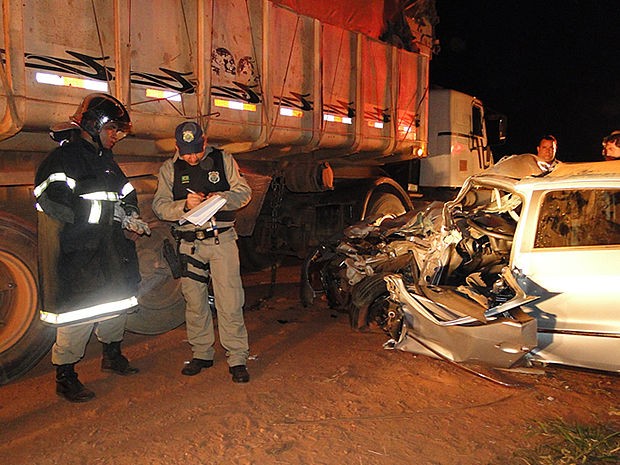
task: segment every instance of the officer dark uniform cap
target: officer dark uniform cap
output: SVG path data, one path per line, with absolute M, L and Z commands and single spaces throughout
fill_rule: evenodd
M 196 122 L 184 122 L 177 126 L 175 132 L 176 144 L 179 150 L 179 154 L 182 155 L 193 153 L 203 153 L 204 138 L 202 128 Z

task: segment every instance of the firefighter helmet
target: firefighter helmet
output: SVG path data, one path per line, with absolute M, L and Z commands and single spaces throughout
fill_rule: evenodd
M 131 123 L 128 112 L 121 102 L 115 98 L 107 94 L 99 93 L 93 93 L 86 96 L 71 119 L 76 123 L 96 141 L 99 141 L 99 134 L 104 124 L 114 121 L 118 126 L 118 130 L 127 133 L 131 132 Z

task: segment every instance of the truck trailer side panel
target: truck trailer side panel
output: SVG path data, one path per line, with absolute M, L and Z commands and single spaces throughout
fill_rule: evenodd
M 278 226 L 287 229 L 294 254 L 318 240 L 330 224 L 330 232 L 349 217 L 395 208 L 398 212 L 412 206 L 406 193 L 380 169 L 384 164 L 424 157 L 427 148 L 429 64 L 433 43 L 432 22 L 420 16 L 409 22 L 414 38 L 405 50 L 378 40 L 386 13 L 396 2 L 375 0 L 370 3 L 358 0 L 326 10 L 326 0 L 302 2 L 291 0 L 100 0 L 67 2 L 63 0 L 4 0 L 0 28 L 0 227 L 4 241 L 0 243 L 0 285 L 4 292 L 1 304 L 0 384 L 21 375 L 47 351 L 52 339 L 37 321 L 37 261 L 14 242 L 36 245 L 36 221 L 32 191 L 35 168 L 55 146 L 48 134 L 50 125 L 68 120 L 84 97 L 91 92 L 108 92 L 128 106 L 135 133 L 115 146 L 117 158 L 141 194 L 143 214 L 155 232 L 151 238 L 137 240 L 144 285 L 141 300 L 141 315 L 159 313 L 158 318 L 144 317 L 136 325 L 141 332 L 156 333 L 163 314 L 175 313 L 163 326 L 178 325 L 184 304 L 160 259 L 160 246 L 169 226 L 158 224 L 148 208 L 160 163 L 174 152 L 174 127 L 186 120 L 197 120 L 205 127 L 210 142 L 232 152 L 255 185 L 255 203 L 250 218 L 240 222 L 244 231 L 253 232 L 257 217 L 270 220 L 258 232 L 273 231 L 273 210 L 261 213 L 261 207 L 277 205 L 292 216 Z M 271 177 L 282 179 L 288 196 L 264 203 Z M 348 11 L 354 20 L 349 28 L 344 25 L 339 11 Z M 336 176 L 335 190 L 331 190 L 330 176 Z

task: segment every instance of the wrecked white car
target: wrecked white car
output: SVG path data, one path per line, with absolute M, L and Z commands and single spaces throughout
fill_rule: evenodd
M 389 347 L 453 361 L 505 368 L 534 363 L 559 364 L 616 372 L 620 372 L 620 161 L 592 163 L 560 164 L 550 173 L 543 172 L 532 155 L 518 155 L 503 160 L 484 172 L 468 179 L 454 200 L 444 203 L 431 203 L 424 211 L 413 211 L 396 218 L 373 218 L 348 228 L 341 240 L 321 246 L 306 263 L 302 300 L 309 305 L 319 290 L 314 277 L 318 277 L 331 307 L 349 312 L 354 328 L 378 325 L 390 335 Z

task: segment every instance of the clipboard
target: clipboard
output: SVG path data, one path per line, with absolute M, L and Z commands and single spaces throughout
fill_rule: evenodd
M 207 199 L 200 204 L 183 215 L 179 221 L 180 225 L 190 222 L 198 226 L 202 226 L 214 216 L 223 206 L 226 202 L 226 199 L 216 194 Z

